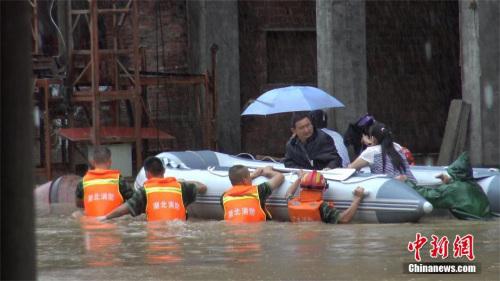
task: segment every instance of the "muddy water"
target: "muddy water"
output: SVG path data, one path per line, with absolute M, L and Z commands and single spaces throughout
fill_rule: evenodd
M 365 224 L 329 225 L 318 223 L 295 224 L 280 222 L 269 222 L 261 224 L 232 225 L 219 221 L 196 221 L 152 224 L 144 222 L 144 217 L 135 218 L 127 217 L 118 219 L 109 223 L 97 223 L 91 220 L 77 219 L 67 215 L 47 214 L 38 217 L 36 230 L 38 266 L 38 279 L 43 280 L 260 280 L 330 280 L 334 279 L 351 280 L 423 280 L 427 279 L 446 280 L 500 280 L 500 221 L 478 222 L 468 222 L 445 218 L 426 218 L 418 224 Z M 476 258 L 473 262 L 480 267 L 480 273 L 452 275 L 407 274 L 403 271 L 404 263 L 414 262 L 414 254 L 407 250 L 408 242 L 414 241 L 417 231 L 430 239 L 431 233 L 440 236 L 446 235 L 450 239 L 449 256 L 444 262 L 469 262 L 465 257 L 453 259 L 453 241 L 456 235 L 474 234 L 473 252 Z M 430 240 L 420 251 L 423 261 L 438 261 L 429 256 Z

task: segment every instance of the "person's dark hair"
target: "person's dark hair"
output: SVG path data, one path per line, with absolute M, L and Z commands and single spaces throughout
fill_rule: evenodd
M 366 148 L 361 142 L 361 138 L 363 134 L 369 135 L 369 130 L 375 121 L 376 122 L 375 118 L 371 115 L 367 113 L 358 119 L 354 124 L 350 123 L 343 137 L 345 146 L 348 147 L 351 145 L 353 146 L 355 154 L 358 155 Z
M 378 122 L 374 122 L 372 126 L 369 129 L 369 136 L 372 136 L 377 139 L 378 143 L 381 145 L 383 166 L 383 172 L 385 172 L 386 156 L 387 154 L 391 160 L 393 167 L 402 173 L 406 173 L 406 167 L 405 169 L 404 161 L 400 154 L 396 151 L 394 147 L 392 134 L 391 130 L 382 123 Z
M 145 171 L 149 172 L 155 177 L 163 177 L 165 171 L 162 160 L 157 157 L 151 156 L 144 160 L 144 167 Z
M 362 133 L 366 135 L 368 135 L 370 127 L 376 122 L 376 121 L 373 116 L 367 113 L 363 116 L 356 122 L 356 126 L 361 129 Z
M 311 117 L 308 112 L 304 112 L 300 111 L 302 112 L 295 112 L 292 114 L 291 123 L 291 128 L 295 128 L 296 123 L 305 118 L 308 118 L 311 122 L 312 124 L 312 120 Z
M 94 162 L 100 164 L 106 163 L 107 162 L 111 160 L 111 151 L 106 147 L 102 146 L 98 146 L 94 148 L 93 157 Z
M 319 129 L 328 127 L 327 126 L 327 117 L 326 113 L 322 110 L 313 110 L 315 111 L 311 111 L 310 114 L 311 119 L 314 126 Z
M 233 165 L 229 170 L 229 178 L 232 185 L 237 185 L 243 183 L 244 179 L 249 176 L 249 172 L 248 168 L 242 165 Z

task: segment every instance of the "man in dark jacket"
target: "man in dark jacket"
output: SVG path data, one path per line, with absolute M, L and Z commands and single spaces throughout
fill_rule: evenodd
M 308 114 L 300 112 L 301 113 L 295 113 L 292 117 L 291 130 L 294 135 L 288 142 L 286 145 L 286 151 L 284 163 L 286 167 L 293 168 L 310 169 L 321 170 L 325 168 L 333 168 L 342 167 L 341 159 L 337 152 L 332 138 L 322 131 L 318 130 L 314 127 Z

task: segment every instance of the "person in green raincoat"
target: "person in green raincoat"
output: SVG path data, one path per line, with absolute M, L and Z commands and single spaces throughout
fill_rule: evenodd
M 459 219 L 469 220 L 474 219 L 483 219 L 491 216 L 489 201 L 486 195 L 480 186 L 473 180 L 473 173 L 469 158 L 468 153 L 464 152 L 459 158 L 446 169 L 450 177 L 444 174 L 438 176 L 444 183 L 436 187 L 430 186 L 418 186 L 411 182 L 407 181 L 415 190 L 432 204 L 435 209 L 448 209 L 453 215 Z

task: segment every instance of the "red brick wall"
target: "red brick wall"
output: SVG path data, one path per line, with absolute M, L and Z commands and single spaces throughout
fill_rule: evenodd
M 315 1 L 239 1 L 240 54 L 240 69 L 241 103 L 242 111 L 250 99 L 254 99 L 267 90 L 281 86 L 287 86 L 294 83 L 316 85 Z M 290 136 L 289 122 L 290 114 L 280 114 L 264 117 L 242 117 L 242 150 L 249 153 L 280 156 L 284 154 L 285 144 Z M 273 46 L 267 46 L 267 40 L 273 41 Z M 284 68 L 281 72 L 278 68 L 280 67 Z M 301 42 L 296 40 L 305 40 Z
M 450 103 L 453 98 L 461 98 L 459 54 L 458 1 L 367 1 L 366 6 L 366 21 L 368 80 L 368 110 L 378 119 L 392 128 L 397 142 L 407 146 L 414 152 L 428 153 L 439 152 Z

